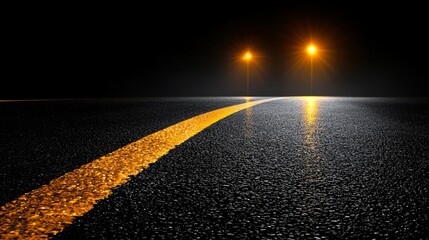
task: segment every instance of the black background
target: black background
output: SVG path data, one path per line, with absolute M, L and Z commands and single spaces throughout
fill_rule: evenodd
M 258 53 L 261 71 L 251 70 L 251 95 L 309 95 L 308 70 L 294 68 L 294 51 L 311 37 L 317 41 L 323 42 L 329 56 L 328 61 L 330 68 L 319 67 L 315 73 L 314 95 L 428 97 L 425 85 L 427 73 L 427 31 L 424 6 L 389 3 L 297 3 L 286 1 L 237 2 L 233 3 L 215 1 L 205 2 L 197 4 L 170 3 L 166 2 L 128 5 L 115 3 L 85 4 L 60 3 L 11 6 L 5 9 L 6 14 L 3 23 L 3 73 L 0 99 L 134 97 L 165 96 L 223 96 L 246 95 L 245 65 L 236 62 L 236 58 L 249 48 Z M 297 70 L 301 71 L 301 75 L 296 75 Z

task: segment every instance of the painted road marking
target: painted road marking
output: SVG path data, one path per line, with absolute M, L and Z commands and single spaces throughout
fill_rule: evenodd
M 192 137 L 211 125 L 228 116 L 242 110 L 267 102 L 281 98 L 270 98 L 226 107 L 205 113 L 183 121 L 142 138 L 117 150 L 95 160 L 52 181 L 48 184 L 25 194 L 14 200 L 0 207 L 0 235 L 2 239 L 17 238 L 23 239 L 34 238 L 47 238 L 51 235 L 55 235 L 63 230 L 66 225 L 71 224 L 76 217 L 83 215 L 92 209 L 98 200 L 106 199 L 111 193 L 113 188 L 126 183 L 130 177 L 136 175 L 180 144 Z

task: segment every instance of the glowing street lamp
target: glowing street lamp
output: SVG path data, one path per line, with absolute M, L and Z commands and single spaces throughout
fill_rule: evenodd
M 307 47 L 307 52 L 310 56 L 311 60 L 311 96 L 313 93 L 313 56 L 317 53 L 317 49 L 315 45 L 311 44 Z
M 307 48 L 307 51 L 310 56 L 312 56 L 317 52 L 317 48 L 313 45 L 309 45 Z
M 246 61 L 247 65 L 247 96 L 249 96 L 249 63 L 252 58 L 252 54 L 249 52 L 251 51 L 247 51 L 243 56 L 243 60 Z

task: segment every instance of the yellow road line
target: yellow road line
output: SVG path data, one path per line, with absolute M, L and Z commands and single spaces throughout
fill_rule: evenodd
M 183 121 L 142 138 L 119 149 L 89 163 L 52 181 L 48 184 L 25 194 L 14 200 L 0 207 L 0 235 L 2 239 L 17 238 L 23 239 L 36 238 L 46 238 L 50 235 L 54 235 L 63 230 L 66 225 L 71 224 L 76 217 L 81 216 L 91 210 L 98 200 L 107 198 L 111 193 L 113 188 L 126 183 L 130 177 L 136 175 L 180 144 L 192 137 L 211 125 L 228 116 L 244 109 L 280 98 L 271 98 L 231 106 L 208 112 Z

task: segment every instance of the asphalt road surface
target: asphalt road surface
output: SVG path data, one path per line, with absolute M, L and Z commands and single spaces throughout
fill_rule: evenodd
M 316 98 L 294 98 L 290 97 L 263 103 L 233 114 L 215 123 L 175 148 L 125 183 L 113 189 L 110 196 L 97 202 L 92 210 L 77 218 L 62 231 L 50 236 L 54 239 L 429 239 L 429 99 L 349 98 L 320 97 Z M 7 203 L 117 149 L 178 122 L 220 108 L 246 102 L 244 98 L 191 98 L 83 100 L 0 102 L 0 206 L 8 206 Z M 254 97 L 251 101 L 263 99 Z

